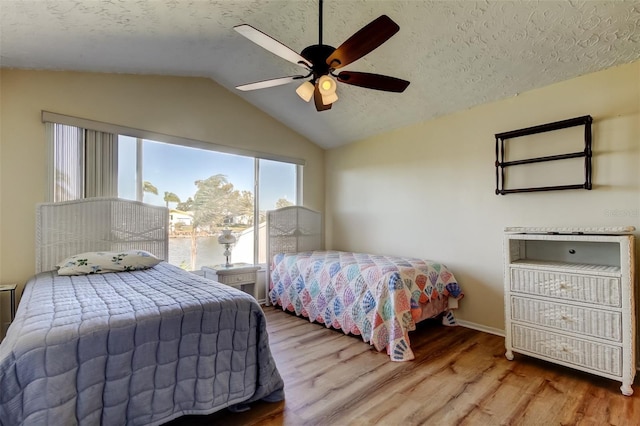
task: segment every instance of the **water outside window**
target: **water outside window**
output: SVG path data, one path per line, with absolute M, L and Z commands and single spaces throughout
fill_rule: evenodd
M 296 165 L 247 157 L 123 136 L 118 137 L 118 197 L 137 200 L 138 176 L 142 179 L 142 201 L 170 208 L 170 224 L 169 263 L 190 270 L 196 270 L 204 266 L 224 263 L 223 247 L 217 243 L 217 238 L 223 228 L 229 228 L 238 239 L 232 250 L 231 262 L 255 263 L 254 254 L 255 229 L 258 228 L 258 262 L 265 262 L 265 240 L 264 229 L 265 211 L 287 205 L 296 204 Z M 256 162 L 259 161 L 259 214 L 255 219 L 254 190 Z

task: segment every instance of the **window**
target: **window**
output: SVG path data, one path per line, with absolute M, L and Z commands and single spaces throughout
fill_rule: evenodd
M 298 203 L 298 176 L 301 166 L 293 163 L 230 153 L 208 148 L 206 143 L 194 144 L 186 140 L 184 144 L 172 143 L 132 136 L 99 132 L 89 135 L 90 130 L 67 125 L 47 123 L 52 149 L 52 200 L 59 201 L 94 196 L 115 196 L 168 207 L 170 211 L 169 256 L 168 262 L 188 270 L 197 270 L 203 266 L 224 263 L 223 248 L 216 242 L 222 228 L 231 228 L 238 240 L 232 249 L 231 262 L 266 263 L 265 211 Z
M 292 164 L 268 160 L 260 160 L 258 177 L 259 175 L 260 190 L 258 199 L 259 203 L 258 209 L 260 213 L 259 226 L 260 241 L 266 242 L 266 211 L 291 205 L 297 205 L 296 189 L 297 171 L 296 166 Z M 259 244 L 259 249 L 256 255 L 259 263 L 266 263 L 266 244 Z

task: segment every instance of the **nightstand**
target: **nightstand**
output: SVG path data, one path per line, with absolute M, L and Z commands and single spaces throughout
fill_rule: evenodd
M 260 266 L 244 263 L 237 263 L 227 267 L 225 265 L 203 266 L 202 270 L 205 278 L 211 279 L 219 282 L 242 290 L 257 299 L 257 272 L 260 268 Z
M 15 316 L 16 307 L 15 300 L 15 292 L 17 285 L 18 284 L 3 284 L 5 285 L 0 285 L 0 293 L 2 292 L 9 291 L 10 293 L 10 302 L 11 316 L 11 320 L 12 322 Z

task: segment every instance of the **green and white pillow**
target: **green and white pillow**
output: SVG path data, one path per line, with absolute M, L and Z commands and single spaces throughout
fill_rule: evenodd
M 154 266 L 161 262 L 155 255 L 143 250 L 130 250 L 119 252 L 87 252 L 72 256 L 57 264 L 58 268 L 58 275 L 79 275 L 130 271 L 146 269 Z

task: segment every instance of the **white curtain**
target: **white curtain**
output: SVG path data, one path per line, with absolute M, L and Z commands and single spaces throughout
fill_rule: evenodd
M 83 129 L 75 127 L 53 123 L 45 123 L 51 160 L 49 172 L 49 199 L 54 202 L 74 200 L 83 197 L 84 191 L 84 138 Z
M 118 193 L 118 167 L 117 138 L 115 134 L 96 131 L 87 129 L 85 133 L 86 164 L 85 179 L 85 197 L 117 197 Z
M 79 127 L 55 123 L 45 122 L 51 161 L 49 161 L 49 200 L 56 202 L 66 201 L 92 197 L 117 197 L 118 183 L 118 161 L 117 138 L 115 134 L 85 129 Z

